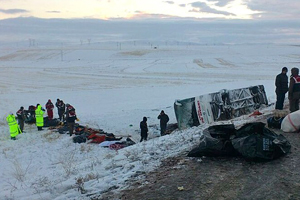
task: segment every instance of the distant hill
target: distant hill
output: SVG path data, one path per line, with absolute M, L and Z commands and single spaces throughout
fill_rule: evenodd
M 0 45 L 15 42 L 23 42 L 32 39 L 41 43 L 45 42 L 60 43 L 80 43 L 80 41 L 91 39 L 94 42 L 100 42 L 115 41 L 119 42 L 130 41 L 143 41 L 167 43 L 175 43 L 182 42 L 202 44 L 230 44 L 253 43 L 280 43 L 297 44 L 300 22 L 292 21 L 261 21 L 241 20 L 225 21 L 227 20 L 211 21 L 179 20 L 166 20 L 162 21 L 154 20 L 120 20 L 76 19 L 44 19 L 32 18 L 17 18 L 0 20 Z

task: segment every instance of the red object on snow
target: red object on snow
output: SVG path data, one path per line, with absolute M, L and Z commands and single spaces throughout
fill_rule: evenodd
M 249 116 L 249 117 L 254 116 L 262 115 L 264 113 L 262 113 L 257 110 L 255 111 L 250 115 Z
M 118 150 L 125 147 L 123 144 L 112 144 L 108 146 L 110 147 L 109 148 L 112 150 Z
M 105 135 L 101 135 L 91 134 L 88 138 L 88 139 L 92 139 L 91 143 L 97 143 L 98 144 L 105 141 L 106 136 Z

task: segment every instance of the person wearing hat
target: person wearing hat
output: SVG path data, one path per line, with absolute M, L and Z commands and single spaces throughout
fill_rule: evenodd
M 276 76 L 275 84 L 276 88 L 275 93 L 276 91 L 276 102 L 275 109 L 282 110 L 283 108 L 284 101 L 285 99 L 285 95 L 288 91 L 288 78 L 287 73 L 288 69 L 285 67 L 283 67 L 282 70 L 282 72 Z
M 6 119 L 9 127 L 11 138 L 12 140 L 16 140 L 16 136 L 20 133 L 21 133 L 20 129 L 18 125 L 15 117 L 13 113 L 11 112 L 10 112 Z
M 144 141 L 143 140 L 147 141 L 148 132 L 147 119 L 146 117 L 143 117 L 143 121 L 140 122 L 141 135 L 141 139 L 140 142 Z
M 169 120 L 169 118 L 167 114 L 166 115 L 163 109 L 158 117 L 159 120 L 160 118 L 160 122 L 161 136 L 163 136 L 165 134 L 167 126 L 167 124 Z
M 18 121 L 18 124 L 21 132 L 23 132 L 25 120 L 26 119 L 25 114 L 24 108 L 22 105 L 20 108 L 16 113 Z
M 45 106 L 47 111 L 48 119 L 51 120 L 53 119 L 53 112 L 54 106 L 50 99 L 49 99 Z
M 66 104 L 66 119 L 69 129 L 69 135 L 72 136 L 74 131 L 75 121 L 76 120 L 78 120 L 76 114 L 75 109 L 72 105 L 68 104 Z
M 61 122 L 65 121 L 65 117 L 64 116 L 66 108 L 66 106 L 63 101 L 64 100 L 59 100 L 59 102 L 57 102 L 57 105 L 59 118 Z

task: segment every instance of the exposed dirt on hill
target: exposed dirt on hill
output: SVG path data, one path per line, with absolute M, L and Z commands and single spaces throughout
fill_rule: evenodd
M 165 160 L 160 169 L 145 175 L 145 179 L 133 181 L 128 189 L 122 191 L 116 194 L 111 190 L 102 195 L 100 199 L 120 199 L 125 200 L 140 199 L 163 200 L 210 199 L 276 199 L 280 200 L 289 199 L 300 199 L 300 133 L 284 133 L 279 130 L 273 130 L 277 133 L 282 133 L 290 142 L 292 146 L 291 153 L 276 160 L 265 162 L 250 162 L 242 158 L 213 157 L 193 158 L 186 157 L 187 152 L 175 158 Z

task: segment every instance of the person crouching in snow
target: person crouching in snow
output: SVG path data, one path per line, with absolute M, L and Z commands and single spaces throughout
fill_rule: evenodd
M 7 117 L 6 119 L 9 127 L 11 138 L 12 140 L 16 140 L 16 136 L 20 133 L 21 133 L 20 129 L 18 125 L 15 117 L 13 113 L 11 111 L 10 113 Z
M 38 131 L 44 130 L 42 128 L 44 125 L 44 118 L 43 116 L 44 112 L 44 108 L 43 110 L 40 104 L 37 104 L 37 107 L 35 111 L 36 124 Z
M 75 120 L 78 120 L 76 114 L 75 109 L 72 105 L 68 104 L 66 104 L 66 120 L 69 128 L 69 132 L 70 136 L 72 136 L 74 129 L 75 124 Z
M 51 120 L 53 119 L 53 112 L 54 106 L 50 99 L 49 99 L 45 106 L 47 111 L 48 119 Z
M 141 135 L 141 139 L 140 142 L 144 141 L 143 140 L 147 141 L 148 132 L 147 119 L 146 117 L 143 117 L 143 121 L 140 122 Z

